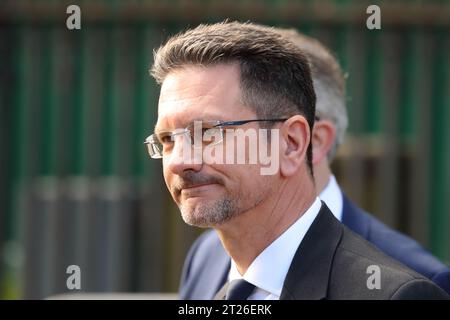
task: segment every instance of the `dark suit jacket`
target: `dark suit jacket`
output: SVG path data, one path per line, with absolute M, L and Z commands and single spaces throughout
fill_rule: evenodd
M 306 235 L 294 259 L 286 279 L 281 298 L 308 299 L 320 298 L 341 299 L 351 298 L 360 299 L 369 299 L 412 298 L 416 297 L 413 292 L 419 292 L 421 297 L 433 297 L 421 290 L 436 292 L 436 288 L 412 271 L 383 254 L 347 229 L 333 217 L 327 208 L 325 214 L 323 208 Z M 215 232 L 210 231 L 203 234 L 194 244 L 190 250 L 183 269 L 180 290 L 180 299 L 211 299 L 226 281 L 230 265 L 230 259 L 224 250 Z M 363 236 L 373 241 L 385 251 L 394 250 L 399 258 L 403 258 L 404 263 L 411 263 L 426 271 L 426 276 L 432 275 L 435 281 L 440 280 L 439 284 L 448 289 L 450 276 L 450 271 L 442 264 L 412 240 L 390 229 L 352 204 L 348 199 L 344 198 L 344 223 L 349 219 L 353 219 L 349 225 Z M 368 290 L 366 284 L 368 276 L 366 267 L 371 264 L 381 265 L 381 290 Z M 304 290 L 295 291 L 299 284 Z M 410 291 L 410 287 L 416 288 Z

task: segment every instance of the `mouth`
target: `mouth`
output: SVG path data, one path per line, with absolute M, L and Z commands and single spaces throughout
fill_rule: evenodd
M 202 183 L 204 184 L 199 184 L 188 186 L 182 188 L 181 191 L 189 190 L 193 190 L 206 187 L 209 186 L 215 185 L 215 183 Z
M 203 183 L 205 184 L 200 184 L 192 185 L 187 187 L 183 187 L 181 190 L 181 194 L 185 196 L 186 197 L 195 197 L 200 195 L 201 193 L 206 192 L 213 188 L 218 184 L 215 183 Z

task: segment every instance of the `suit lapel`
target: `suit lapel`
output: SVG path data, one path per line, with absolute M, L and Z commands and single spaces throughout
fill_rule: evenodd
M 281 294 L 280 299 L 297 300 L 309 299 L 313 300 L 327 298 L 327 293 L 330 273 L 332 268 L 333 258 L 343 232 L 342 226 L 333 216 L 326 205 L 322 202 L 321 210 L 302 241 L 296 252 L 285 280 Z

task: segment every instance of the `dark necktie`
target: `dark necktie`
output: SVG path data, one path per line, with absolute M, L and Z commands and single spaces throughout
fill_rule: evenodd
M 237 279 L 239 280 L 234 280 L 229 283 L 226 293 L 225 298 L 225 300 L 246 300 L 254 290 L 255 286 L 252 284 L 242 279 Z

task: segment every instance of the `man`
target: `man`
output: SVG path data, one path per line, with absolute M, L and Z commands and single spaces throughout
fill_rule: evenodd
M 345 87 L 344 78 L 340 67 L 333 55 L 318 41 L 300 34 L 296 30 L 275 29 L 281 34 L 301 48 L 307 55 L 310 61 L 314 86 L 317 97 L 316 113 L 317 115 L 312 137 L 314 174 L 317 192 L 322 200 L 327 204 L 334 216 L 353 231 L 372 243 L 385 253 L 433 281 L 450 294 L 450 270 L 442 263 L 425 250 L 414 240 L 388 227 L 371 215 L 365 212 L 354 204 L 343 194 L 331 172 L 330 165 L 338 147 L 343 141 L 348 121 L 345 103 Z M 185 299 L 211 299 L 227 280 L 230 266 L 230 260 L 218 238 L 216 232 L 210 231 L 202 235 L 193 245 L 186 259 L 180 285 L 180 298 Z
M 214 228 L 223 247 L 231 258 L 231 266 L 225 260 L 216 262 L 228 269 L 228 282 L 216 293 L 224 275 L 214 271 L 212 276 L 199 264 L 203 260 L 193 259 L 188 263 L 186 274 L 190 282 L 216 280 L 206 282 L 217 299 L 359 299 L 447 298 L 446 294 L 429 280 L 393 260 L 340 224 L 325 205 L 317 198 L 313 177 L 311 135 L 315 113 L 315 96 L 308 63 L 304 55 L 295 45 L 276 33 L 258 26 L 233 22 L 196 27 L 172 38 L 156 52 L 152 74 L 161 85 L 157 122 L 154 133 L 146 141 L 152 158 L 162 158 L 165 181 L 186 222 L 191 225 Z M 278 157 L 278 170 L 272 175 L 261 175 L 262 163 L 252 164 L 204 163 L 202 151 L 212 145 L 225 146 L 225 152 L 234 151 L 232 128 L 237 126 L 250 130 L 271 129 L 271 134 L 265 137 L 258 135 L 258 148 L 268 150 Z M 373 286 L 368 284 L 367 270 L 375 268 L 380 276 Z M 203 136 L 199 146 L 194 128 L 198 125 Z M 205 137 L 211 132 L 218 133 L 213 142 Z M 215 248 L 208 248 L 203 253 L 215 255 Z M 245 160 L 251 157 L 249 149 Z M 200 279 L 203 273 L 207 279 Z

